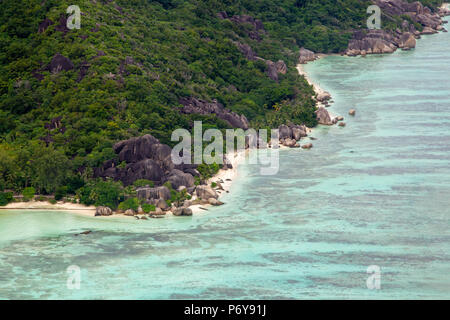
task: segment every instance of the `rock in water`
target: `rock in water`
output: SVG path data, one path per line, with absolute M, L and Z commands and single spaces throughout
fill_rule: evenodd
M 408 32 L 406 32 L 401 35 L 399 39 L 399 47 L 403 49 L 404 50 L 408 50 L 416 47 L 416 40 L 413 34 Z
M 331 94 L 327 92 L 324 92 L 320 93 L 317 97 L 317 101 L 325 103 L 326 102 L 331 99 Z
M 317 119 L 319 124 L 326 125 L 332 125 L 333 123 L 331 118 L 327 110 L 323 107 L 319 107 L 318 110 L 315 111 Z
M 313 147 L 312 143 L 309 143 L 304 145 L 301 147 L 304 149 L 311 149 Z
M 356 110 L 354 109 L 350 109 L 349 111 L 349 115 L 354 116 L 356 115 Z

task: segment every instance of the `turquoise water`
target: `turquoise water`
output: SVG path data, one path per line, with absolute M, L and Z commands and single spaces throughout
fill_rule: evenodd
M 277 176 L 260 176 L 256 165 L 242 165 L 239 170 L 242 178 L 233 185 L 231 193 L 224 196 L 225 206 L 191 217 L 174 217 L 145 221 L 130 219 L 98 219 L 60 212 L 0 212 L 0 298 L 65 299 L 183 299 L 247 298 L 266 299 L 379 299 L 450 298 L 450 82 L 450 33 L 424 37 L 419 41 L 416 50 L 389 55 L 351 58 L 332 56 L 307 65 L 306 69 L 321 86 L 332 93 L 335 103 L 330 109 L 333 113 L 345 115 L 347 127 L 321 127 L 316 130 L 313 150 L 281 150 L 281 170 Z M 369 290 L 366 285 L 367 269 L 371 264 L 381 267 L 381 290 Z M 67 290 L 67 269 L 71 264 L 81 267 L 81 290 Z M 357 109 L 357 115 L 353 118 L 346 116 L 349 108 Z M 78 237 L 73 234 L 92 229 L 92 234 Z

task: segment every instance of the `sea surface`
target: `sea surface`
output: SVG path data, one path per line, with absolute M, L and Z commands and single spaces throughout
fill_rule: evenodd
M 29 211 L 0 211 L 0 299 L 364 299 L 450 299 L 450 33 L 422 37 L 415 50 L 384 55 L 351 58 L 332 55 L 304 67 L 313 80 L 333 95 L 334 103 L 329 109 L 333 114 L 345 116 L 346 127 L 320 127 L 314 130 L 313 150 L 280 150 L 280 172 L 273 176 L 261 176 L 257 165 L 244 164 L 239 167 L 240 178 L 223 198 L 226 205 L 189 217 L 171 217 L 141 221 L 120 218 L 102 219 L 61 212 Z M 80 267 L 80 289 L 68 289 L 68 266 Z M 380 289 L 368 289 L 368 266 L 379 266 Z M 346 115 L 351 108 L 358 110 L 355 118 Z M 92 234 L 75 236 L 85 230 L 92 230 Z

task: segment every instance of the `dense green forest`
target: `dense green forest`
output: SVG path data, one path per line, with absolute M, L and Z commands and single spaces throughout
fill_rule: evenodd
M 139 0 L 80 0 L 76 1 L 56 0 L 2 0 L 0 16 L 0 190 L 12 190 L 19 192 L 31 187 L 41 194 L 74 193 L 91 181 L 92 168 L 116 157 L 112 147 L 117 141 L 149 133 L 171 146 L 170 135 L 175 128 L 191 128 L 193 120 L 202 120 L 210 127 L 227 128 L 228 124 L 212 115 L 180 114 L 180 97 L 195 97 L 209 101 L 216 100 L 232 111 L 246 116 L 253 127 L 273 127 L 290 122 L 315 126 L 313 90 L 295 70 L 299 48 L 304 47 L 317 52 L 342 52 L 346 47 L 352 31 L 365 26 L 369 1 L 361 0 L 161 0 L 157 1 Z M 257 56 L 272 61 L 284 60 L 288 71 L 276 81 L 267 77 L 267 64 L 262 60 L 248 60 L 237 47 L 236 42 L 248 44 Z M 81 30 L 65 29 L 66 8 L 74 3 L 82 9 Z M 257 29 L 250 23 L 235 23 L 232 19 L 220 17 L 218 12 L 226 12 L 227 16 L 248 15 L 261 21 L 263 28 Z M 57 53 L 71 60 L 65 70 L 51 70 L 50 63 Z M 433 5 L 443 1 L 421 1 Z

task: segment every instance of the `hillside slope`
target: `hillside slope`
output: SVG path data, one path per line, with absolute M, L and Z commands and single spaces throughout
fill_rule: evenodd
M 24 187 L 33 186 L 41 193 L 52 193 L 63 185 L 73 192 L 91 178 L 93 170 L 107 160 L 118 159 L 112 145 L 120 140 L 150 134 L 170 146 L 170 132 L 177 128 L 191 128 L 194 120 L 203 120 L 207 127 L 274 127 L 290 122 L 315 126 L 313 90 L 295 70 L 300 46 L 319 52 L 344 52 L 354 29 L 365 28 L 366 10 L 371 1 L 357 0 L 283 0 L 279 1 L 229 0 L 162 0 L 158 1 L 136 0 L 77 0 L 82 12 L 81 30 L 67 30 L 66 25 L 66 9 L 73 2 L 57 0 L 3 0 L 0 19 L 0 188 L 21 191 Z M 220 110 L 221 116 L 195 110 Z M 443 1 L 425 1 L 434 6 Z

